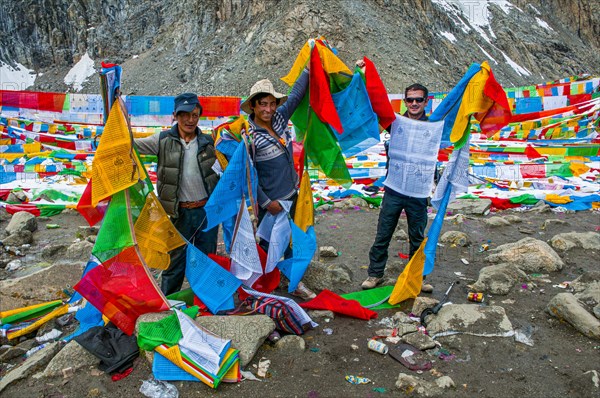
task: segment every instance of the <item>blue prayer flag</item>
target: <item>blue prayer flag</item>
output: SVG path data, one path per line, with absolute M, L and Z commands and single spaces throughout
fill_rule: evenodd
M 188 242 L 186 256 L 186 276 L 194 293 L 200 298 L 213 314 L 215 314 L 222 310 L 226 310 L 234 308 L 233 294 L 241 285 L 241 281 L 232 274 L 220 266 L 192 244 Z
M 313 226 L 309 226 L 305 234 L 291 219 L 290 224 L 292 231 L 292 241 L 293 257 L 280 262 L 276 265 L 290 281 L 288 288 L 288 292 L 290 293 L 296 290 L 299 283 L 302 279 L 316 250 L 316 235 Z

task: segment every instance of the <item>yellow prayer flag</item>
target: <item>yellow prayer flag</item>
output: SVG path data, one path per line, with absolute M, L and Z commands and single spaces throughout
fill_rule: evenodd
M 305 170 L 302 176 L 299 193 L 296 204 L 296 209 L 294 217 L 294 223 L 305 233 L 309 226 L 314 225 L 314 210 L 312 193 L 309 174 L 307 170 Z
M 141 165 L 132 147 L 132 140 L 131 135 L 120 100 L 116 100 L 112 107 L 92 163 L 92 205 L 96 206 L 102 200 L 135 184 L 140 178 L 142 172 Z
M 174 226 L 154 193 L 150 192 L 147 196 L 145 204 L 134 226 L 135 236 L 143 258 L 150 268 L 155 268 L 164 270 L 168 268 L 170 262 L 170 258 L 168 254 L 172 250 L 185 244 L 185 242 Z
M 488 110 L 493 104 L 493 100 L 484 94 L 484 87 L 490 75 L 491 70 L 486 60 L 481 65 L 481 69 L 471 78 L 464 91 L 460 106 L 456 116 L 455 121 L 450 136 L 450 142 L 455 143 L 462 140 L 464 135 L 469 133 L 468 127 L 471 114 L 482 112 Z
M 348 67 L 327 47 L 319 42 L 315 42 L 321 61 L 323 68 L 327 74 L 338 73 L 345 73 L 349 75 L 353 75 Z M 309 42 L 307 42 L 300 51 L 293 65 L 288 74 L 280 79 L 290 86 L 292 86 L 297 79 L 299 77 L 310 58 L 311 50 Z
M 417 297 L 421 290 L 423 279 L 423 274 L 425 259 L 424 248 L 427 241 L 426 237 L 418 249 L 415 253 L 398 278 L 388 301 L 390 304 L 394 305 L 408 299 Z

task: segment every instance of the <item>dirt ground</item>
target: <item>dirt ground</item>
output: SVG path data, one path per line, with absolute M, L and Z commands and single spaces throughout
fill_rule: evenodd
M 525 327 L 532 331 L 533 347 L 518 343 L 512 338 L 489 338 L 464 335 L 437 339 L 452 354 L 446 361 L 432 356 L 434 372 L 428 371 L 418 374 L 409 370 L 388 356 L 368 350 L 366 341 L 384 326 L 378 323 L 401 309 L 410 312 L 411 302 L 405 302 L 400 309 L 380 310 L 377 320 L 367 321 L 338 316 L 305 334 L 306 351 L 293 353 L 278 350 L 268 343 L 263 345 L 246 369 L 256 373 L 254 366 L 263 357 L 271 361 L 268 377 L 261 381 L 245 381 L 235 384 L 222 384 L 215 391 L 201 383 L 174 382 L 180 397 L 306 397 L 310 398 L 404 396 L 395 386 L 399 373 L 406 373 L 432 381 L 441 374 L 451 377 L 457 387 L 445 390 L 445 397 L 576 397 L 589 396 L 590 391 L 583 391 L 577 380 L 586 370 L 600 370 L 600 342 L 585 337 L 570 326 L 551 317 L 545 311 L 546 305 L 554 295 L 565 291 L 552 285 L 573 280 L 586 271 L 599 268 L 599 253 L 580 249 L 574 249 L 560 254 L 565 263 L 563 270 L 548 275 L 551 282 L 538 281 L 526 289 L 518 287 L 506 296 L 486 297 L 482 305 L 503 305 L 514 328 Z M 476 279 L 486 256 L 478 251 L 481 243 L 488 243 L 491 248 L 529 236 L 546 241 L 557 233 L 597 231 L 600 226 L 600 212 L 536 213 L 505 211 L 495 215 L 517 214 L 524 222 L 492 228 L 483 223 L 483 217 L 469 217 L 461 224 L 446 221 L 442 232 L 453 230 L 467 232 L 474 243 L 468 248 L 440 247 L 435 269 L 428 280 L 435 288 L 431 296 L 440 299 L 450 283 L 459 279 L 458 272 L 464 277 L 450 294 L 450 301 L 458 304 L 467 303 L 468 284 Z M 367 275 L 368 251 L 374 238 L 379 210 L 367 209 L 316 211 L 316 228 L 319 246 L 334 246 L 341 255 L 328 262 L 347 265 L 353 272 L 353 284 L 340 287 L 336 292 L 343 293 L 360 289 L 360 284 Z M 140 357 L 135 363 L 133 374 L 114 383 L 109 376 L 90 369 L 79 370 L 70 378 L 37 379 L 31 378 L 14 383 L 2 393 L 2 397 L 138 397 L 142 381 L 151 378 L 151 369 L 146 360 Z M 64 212 L 45 222 L 62 225 L 60 230 L 46 230 L 40 221 L 40 231 L 35 233 L 33 251 L 52 241 L 74 239 L 77 225 L 86 225 L 84 220 L 72 212 Z M 391 241 L 389 267 L 398 271 L 404 262 L 397 254 L 409 252 L 407 242 Z M 371 384 L 353 385 L 345 380 L 346 374 L 371 378 Z M 554 224 L 546 229 L 541 229 L 544 219 L 562 219 L 566 224 Z M 333 329 L 333 334 L 324 333 L 325 328 Z M 518 230 L 532 230 L 531 236 Z M 9 276 L 2 270 L 2 279 Z M 396 278 L 397 272 L 388 276 Z

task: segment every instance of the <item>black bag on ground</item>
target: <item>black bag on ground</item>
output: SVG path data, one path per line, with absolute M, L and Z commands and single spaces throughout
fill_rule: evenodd
M 139 356 L 139 349 L 135 335 L 129 336 L 109 322 L 108 326 L 95 326 L 73 339 L 95 356 L 100 359 L 99 369 L 107 373 L 120 373 L 131 367 L 135 358 Z

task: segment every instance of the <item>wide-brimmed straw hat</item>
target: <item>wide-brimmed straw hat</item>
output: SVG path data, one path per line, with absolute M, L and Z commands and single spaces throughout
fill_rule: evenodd
M 249 95 L 245 101 L 241 105 L 241 109 L 248 114 L 252 114 L 252 110 L 250 107 L 251 102 L 254 97 L 259 94 L 264 93 L 272 95 L 279 100 L 279 105 L 283 104 L 287 99 L 287 95 L 280 93 L 276 92 L 271 81 L 267 79 L 263 79 L 254 84 L 251 89 Z

